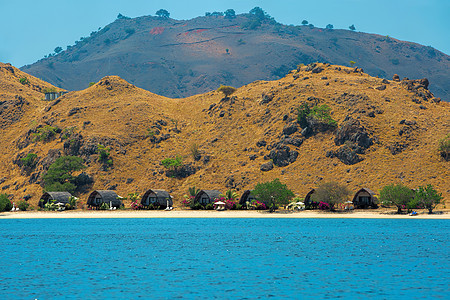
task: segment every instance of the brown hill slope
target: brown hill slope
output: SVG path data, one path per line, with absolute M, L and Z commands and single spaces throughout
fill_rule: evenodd
M 382 80 L 350 68 L 320 64 L 306 66 L 277 81 L 258 81 L 238 89 L 230 99 L 225 99 L 221 93 L 213 92 L 182 99 L 165 98 L 138 88 L 115 76 L 105 77 L 93 86 L 82 91 L 70 93 L 51 103 L 40 101 L 33 115 L 1 130 L 2 137 L 8 137 L 0 146 L 2 182 L 2 191 L 14 195 L 15 199 L 28 195 L 32 195 L 32 203 L 36 204 L 42 188 L 39 184 L 46 169 L 60 155 L 69 154 L 81 156 L 88 167 L 85 171 L 95 179 L 93 189 L 115 188 L 123 196 L 135 191 L 143 194 L 149 187 L 171 190 L 177 204 L 189 186 L 207 189 L 217 188 L 224 191 L 228 188 L 249 189 L 259 182 L 279 178 L 301 196 L 322 181 L 333 180 L 346 184 L 353 192 L 362 187 L 368 187 L 375 191 L 390 183 L 402 182 L 412 188 L 421 185 L 431 183 L 449 200 L 450 194 L 448 162 L 442 161 L 437 151 L 438 140 L 450 132 L 449 103 L 439 102 L 427 91 L 425 81 L 403 81 L 399 82 Z M 321 132 L 321 124 L 309 125 L 316 133 L 312 135 L 301 129 L 296 121 L 298 108 L 303 102 L 312 107 L 325 104 L 331 108 L 331 117 L 337 121 L 338 129 Z M 161 163 L 164 158 L 182 156 L 186 165 L 179 178 L 167 177 Z M 36 153 L 39 158 L 38 166 L 28 176 L 13 162 L 29 153 Z M 46 125 L 59 128 L 61 132 L 47 142 L 32 141 L 33 133 Z M 98 162 L 97 144 L 111 147 L 112 167 L 107 168 Z M 271 171 L 261 171 L 261 166 L 271 160 L 276 164 Z M 191 151 L 197 146 L 201 157 L 194 158 Z M 84 203 L 86 195 L 82 193 L 81 198 Z
M 427 77 L 431 83 L 430 89 L 438 96 L 449 102 L 450 57 L 432 48 L 383 36 L 345 30 L 333 30 L 300 26 L 288 26 L 277 23 L 269 19 L 263 22 L 261 26 L 253 29 L 243 29 L 255 18 L 247 13 L 232 19 L 221 17 L 200 17 L 189 20 L 162 19 L 148 16 L 131 19 L 119 19 L 87 37 L 55 56 L 43 59 L 31 65 L 24 66 L 22 70 L 68 90 L 78 90 L 86 88 L 90 81 L 95 82 L 108 75 L 117 75 L 131 83 L 155 93 L 169 97 L 186 97 L 216 89 L 222 84 L 239 87 L 257 80 L 274 80 L 283 77 L 300 63 L 308 64 L 316 61 L 341 65 L 346 65 L 353 61 L 371 75 L 389 79 L 396 73 L 402 77 L 419 78 Z

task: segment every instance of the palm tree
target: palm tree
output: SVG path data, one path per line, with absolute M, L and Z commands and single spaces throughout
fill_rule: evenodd
M 225 194 L 221 194 L 220 197 L 224 197 L 225 199 L 230 200 L 237 199 L 238 195 L 237 192 L 236 192 L 231 189 L 229 189 Z

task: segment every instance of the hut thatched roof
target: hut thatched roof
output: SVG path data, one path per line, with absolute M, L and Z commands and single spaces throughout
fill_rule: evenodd
M 109 205 L 111 201 L 113 207 L 119 207 L 123 204 L 122 203 L 118 196 L 116 192 L 111 190 L 95 190 L 89 195 L 87 203 L 88 205 L 92 205 L 96 206 L 94 201 L 97 196 L 100 196 L 101 200 L 101 203 L 106 203 Z
M 151 194 L 155 194 L 157 199 L 158 204 L 162 206 L 167 206 L 167 201 L 169 201 L 169 206 L 173 206 L 173 203 L 171 195 L 167 191 L 158 189 L 150 189 L 146 191 L 142 197 L 141 202 L 142 205 L 149 196 Z
M 220 198 L 221 192 L 218 190 L 200 190 L 195 197 L 194 202 L 199 202 L 200 199 L 203 194 L 205 194 L 210 200 L 210 202 L 213 202 L 215 198 Z
M 377 195 L 371 190 L 367 188 L 362 188 L 356 192 L 353 199 L 353 202 L 357 200 L 358 199 L 356 199 L 359 194 L 359 193 L 363 192 L 367 192 L 371 197 L 376 199 L 378 197 L 374 196 Z
M 245 190 L 240 199 L 239 204 L 244 205 L 245 205 L 248 200 L 248 198 L 249 198 L 252 191 L 253 190 Z
M 60 202 L 65 204 L 69 202 L 70 197 L 72 197 L 72 195 L 68 192 L 45 192 L 41 197 L 38 206 L 41 207 L 45 207 L 43 206 L 51 200 L 53 200 L 56 202 L 54 203 Z
M 311 200 L 311 196 L 315 191 L 315 189 L 311 189 L 306 195 L 304 199 L 304 201 L 306 204 L 310 202 Z

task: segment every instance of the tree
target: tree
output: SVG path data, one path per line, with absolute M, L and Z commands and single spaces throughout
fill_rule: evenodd
M 225 98 L 227 98 L 237 90 L 236 88 L 229 86 L 225 86 L 221 85 L 217 90 L 217 92 L 222 92 L 225 96 Z
M 73 176 L 74 172 L 84 169 L 85 167 L 81 158 L 74 156 L 62 156 L 55 160 L 55 161 L 49 168 L 47 172 L 43 177 L 44 185 L 44 189 L 47 191 L 66 191 L 72 193 L 74 193 L 77 188 L 76 181 L 77 177 Z
M 334 210 L 335 205 L 343 202 L 349 198 L 350 192 L 347 187 L 343 185 L 336 182 L 331 181 L 329 182 L 325 182 L 320 184 L 315 191 L 311 196 L 314 201 L 328 203 L 330 207 L 330 210 Z
M 236 15 L 234 9 L 228 9 L 224 12 L 225 18 L 231 19 L 236 17 Z
M 351 61 L 349 62 L 352 67 L 357 63 L 355 61 Z
M 357 30 L 356 29 L 354 25 L 352 24 L 353 25 L 349 26 L 349 29 L 353 31 Z
M 379 198 L 382 203 L 386 205 L 393 205 L 397 206 L 397 213 L 401 213 L 403 208 L 407 206 L 414 196 L 413 191 L 409 188 L 401 184 L 396 185 L 390 184 L 391 185 L 384 186 L 380 192 Z
M 117 19 L 120 19 L 118 20 L 123 19 L 128 19 L 130 18 L 123 15 L 120 13 L 119 13 L 117 17 Z
M 258 20 L 262 20 L 269 16 L 267 14 L 262 8 L 258 7 L 255 7 L 249 11 L 250 14 L 255 16 Z
M 304 20 L 300 23 L 303 25 L 308 25 L 309 22 L 306 20 Z
M 7 194 L 6 193 L 2 193 L 1 195 L 0 193 L 0 212 L 6 211 L 10 211 L 11 210 L 13 206 Z
M 419 188 L 414 192 L 415 196 L 414 198 L 416 203 L 423 205 L 424 208 L 428 209 L 430 215 L 431 214 L 432 214 L 433 209 L 438 205 L 443 198 L 441 193 L 438 193 L 431 184 L 430 184 L 425 187 L 423 186 L 419 186 Z
M 55 48 L 54 51 L 54 52 L 58 54 L 59 53 L 63 50 L 61 46 L 60 48 L 59 46 Z
M 168 18 L 170 17 L 170 13 L 167 10 L 163 9 L 159 9 L 156 13 L 157 16 L 161 18 Z
M 328 24 L 326 27 L 326 29 L 330 29 L 330 30 L 334 28 L 335 27 L 331 24 Z
M 284 184 L 282 184 L 278 178 L 277 178 L 270 182 L 260 183 L 256 185 L 252 193 L 258 200 L 264 203 L 269 206 L 271 206 L 271 210 L 276 209 L 276 205 L 284 205 L 288 204 L 291 199 L 295 196 L 293 192 Z

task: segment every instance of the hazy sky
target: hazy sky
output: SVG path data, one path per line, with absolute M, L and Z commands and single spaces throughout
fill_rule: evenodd
M 50 53 L 59 45 L 64 49 L 80 38 L 88 36 L 93 31 L 114 21 L 119 13 L 131 17 L 154 15 L 159 8 L 167 9 L 173 19 L 188 19 L 199 16 L 203 16 L 205 12 L 222 11 L 232 7 L 237 13 L 245 13 L 257 5 L 262 8 L 280 23 L 298 25 L 305 19 L 317 27 L 324 27 L 328 24 L 333 24 L 335 28 L 346 28 L 353 23 L 358 31 L 387 35 L 402 40 L 410 41 L 433 47 L 450 55 L 450 0 L 288 0 L 265 0 L 261 1 L 245 0 L 230 0 L 226 1 L 214 0 L 129 0 L 125 1 L 111 0 L 0 0 L 0 62 L 9 62 L 18 67 L 32 63 Z

